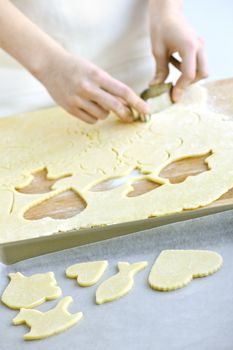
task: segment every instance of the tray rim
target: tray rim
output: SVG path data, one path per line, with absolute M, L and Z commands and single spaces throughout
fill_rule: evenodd
M 149 229 L 171 224 L 177 222 L 189 220 L 226 211 L 233 210 L 233 203 L 229 204 L 210 207 L 202 207 L 198 209 L 183 211 L 176 213 L 134 221 L 130 221 L 114 224 L 89 228 L 75 229 L 67 231 L 57 232 L 53 234 L 15 241 L 8 242 L 0 244 L 0 262 L 7 265 L 10 265 L 23 260 L 64 250 L 79 246 L 85 245 L 114 238 Z

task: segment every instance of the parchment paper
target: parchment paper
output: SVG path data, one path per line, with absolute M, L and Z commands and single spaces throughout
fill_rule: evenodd
M 63 291 L 63 296 L 70 295 L 75 299 L 70 311 L 75 312 L 80 311 L 84 312 L 84 317 L 79 324 L 65 332 L 41 341 L 26 342 L 21 338 L 28 328 L 21 326 L 12 326 L 11 322 L 16 313 L 0 304 L 0 350 L 23 350 L 27 349 L 86 350 L 121 350 L 125 349 L 140 350 L 180 350 L 185 349 L 192 350 L 228 350 L 233 349 L 233 211 L 173 224 L 86 246 L 75 248 L 28 260 L 7 267 L 2 265 L 0 269 L 0 293 L 5 288 L 8 282 L 7 276 L 9 272 L 19 271 L 27 275 L 50 271 L 54 271 L 59 284 Z M 183 289 L 167 293 L 153 291 L 147 284 L 147 280 L 150 269 L 155 259 L 162 249 L 208 249 L 216 251 L 222 255 L 224 260 L 224 266 L 215 274 L 209 277 L 196 279 Z M 116 262 L 121 261 L 133 262 L 147 259 L 149 267 L 135 276 L 135 285 L 130 294 L 117 301 L 102 305 L 95 305 L 95 294 L 96 286 L 85 288 L 79 287 L 75 280 L 66 279 L 64 272 L 66 268 L 73 263 L 98 259 L 108 259 L 110 265 L 102 280 L 116 272 Z M 54 306 L 57 301 L 51 301 L 37 308 L 41 310 L 47 310 Z

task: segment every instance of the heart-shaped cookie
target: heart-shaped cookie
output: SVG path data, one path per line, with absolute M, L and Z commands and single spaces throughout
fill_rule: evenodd
M 108 265 L 108 261 L 104 260 L 102 261 L 94 261 L 74 264 L 66 269 L 66 276 L 69 278 L 76 278 L 77 282 L 80 286 L 85 287 L 91 286 L 98 282 L 98 281 L 102 276 L 106 269 Z
M 223 261 L 221 256 L 216 252 L 204 250 L 163 250 L 156 260 L 151 270 L 148 281 L 151 288 L 162 291 L 169 291 L 181 288 L 188 284 L 194 278 L 207 276 L 217 271 L 221 266 Z

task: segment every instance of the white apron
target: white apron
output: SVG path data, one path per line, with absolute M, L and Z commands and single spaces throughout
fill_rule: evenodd
M 130 86 L 138 93 L 147 86 L 148 82 L 152 79 L 154 72 L 154 60 L 151 53 L 148 18 L 148 0 L 35 0 L 11 0 L 15 5 L 26 15 L 70 52 L 81 55 L 105 70 L 113 76 Z M 0 116 L 8 115 L 50 106 L 54 103 L 44 87 L 28 72 L 19 64 L 0 49 Z

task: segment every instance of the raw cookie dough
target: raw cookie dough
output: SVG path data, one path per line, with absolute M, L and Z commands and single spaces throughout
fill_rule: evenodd
M 119 262 L 118 265 L 119 272 L 115 275 L 104 281 L 98 288 L 96 292 L 96 304 L 100 304 L 112 301 L 118 299 L 126 294 L 132 289 L 134 282 L 133 276 L 138 272 L 145 268 L 149 264 L 145 261 L 130 264 L 127 262 Z
M 36 274 L 29 277 L 25 276 L 19 272 L 15 273 L 9 273 L 10 283 L 6 288 L 2 295 L 1 300 L 4 304 L 13 309 L 28 308 L 32 308 L 37 306 L 43 303 L 47 300 L 52 300 L 58 298 L 62 293 L 61 289 L 57 285 L 57 283 L 53 272 L 49 272 L 44 274 Z
M 32 329 L 27 333 L 23 336 L 25 340 L 35 340 L 45 338 L 56 334 L 66 330 L 78 322 L 82 318 L 83 314 L 81 311 L 75 314 L 70 314 L 67 309 L 69 305 L 73 300 L 72 297 L 69 296 L 64 298 L 57 304 L 55 308 L 47 312 L 41 312 L 37 310 L 30 310 L 22 308 L 18 314 L 13 320 L 13 325 L 20 325 L 25 323 L 25 324 Z
M 194 85 L 188 89 L 180 102 L 153 116 L 150 122 L 126 124 L 121 122 L 113 115 L 95 125 L 89 125 L 69 115 L 58 107 L 10 118 L 0 118 L 0 243 L 14 241 L 52 234 L 61 231 L 140 220 L 204 206 L 216 200 L 233 187 L 233 121 L 226 121 L 226 116 L 210 112 L 206 108 L 206 89 Z M 67 219 L 53 219 L 48 217 L 36 220 L 26 220 L 24 214 L 29 208 L 70 189 L 79 195 L 86 204 L 86 208 L 79 214 Z M 171 163 L 180 159 L 208 154 L 206 161 L 209 170 L 195 176 L 189 176 L 181 183 L 173 184 L 166 178 L 160 176 L 162 169 Z M 32 194 L 20 193 L 17 189 L 28 185 L 33 179 L 32 173 L 47 168 L 49 179 L 57 179 L 49 192 Z M 138 178 L 129 178 L 115 189 L 102 191 L 91 191 L 93 186 L 113 178 L 128 176 L 135 168 L 141 172 Z M 151 191 L 135 197 L 126 196 L 133 188 L 132 183 L 142 179 L 153 181 L 160 186 Z
M 66 276 L 70 278 L 77 278 L 77 283 L 81 286 L 86 287 L 94 285 L 101 277 L 106 269 L 108 265 L 108 261 L 104 260 L 102 261 L 98 261 L 82 263 L 78 263 L 71 266 L 66 269 Z
M 222 257 L 216 252 L 204 250 L 163 250 L 156 260 L 151 270 L 149 277 L 149 284 L 153 289 L 163 291 L 169 291 L 181 288 L 188 284 L 194 278 L 207 276 L 212 274 L 220 268 L 222 264 Z

